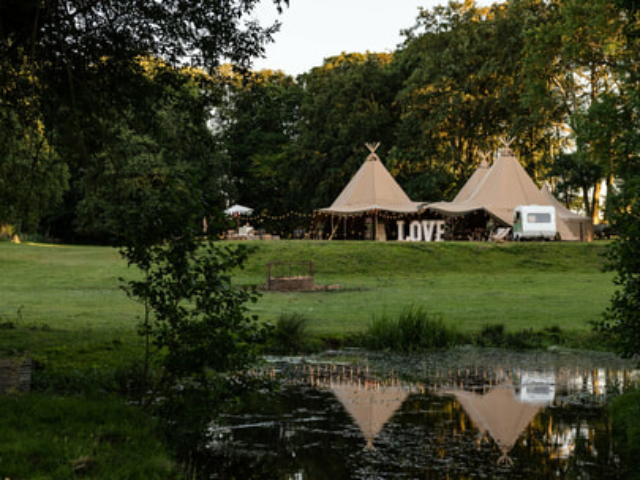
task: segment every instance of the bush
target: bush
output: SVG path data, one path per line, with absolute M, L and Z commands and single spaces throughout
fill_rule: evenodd
M 300 313 L 294 312 L 280 315 L 276 323 L 275 327 L 270 334 L 267 346 L 267 351 L 278 354 L 293 354 L 305 351 L 311 344 L 308 333 L 308 325 L 309 321 L 307 317 Z
M 387 350 L 402 353 L 409 353 L 449 347 L 461 343 L 462 335 L 454 328 L 446 326 L 439 315 L 430 314 L 422 308 L 409 307 L 403 310 L 398 318 L 394 319 L 384 316 L 378 319 L 374 318 L 365 335 L 365 346 L 372 350 Z
M 622 457 L 627 465 L 634 465 L 640 455 L 640 390 L 634 390 L 626 393 L 615 398 L 609 405 L 611 416 L 614 437 L 619 446 Z M 640 471 L 629 478 L 640 479 Z
M 535 332 L 531 329 L 524 329 L 514 332 L 507 332 L 503 324 L 492 324 L 484 326 L 474 339 L 475 346 L 486 347 L 502 347 L 521 350 L 541 348 L 544 344 L 557 344 L 565 341 L 560 327 L 554 326 L 546 328 L 539 332 Z

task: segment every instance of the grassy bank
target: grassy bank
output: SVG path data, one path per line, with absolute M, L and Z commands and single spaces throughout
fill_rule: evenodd
M 572 331 L 588 331 L 590 321 L 599 319 L 613 291 L 612 274 L 603 272 L 605 244 L 567 243 L 489 244 L 466 243 L 420 244 L 396 243 L 275 241 L 249 243 L 255 250 L 245 268 L 234 275 L 236 284 L 265 285 L 265 266 L 268 261 L 315 261 L 316 284 L 341 286 L 338 290 L 296 293 L 266 292 L 252 309 L 263 320 L 274 322 L 281 314 L 299 313 L 310 319 L 309 328 L 313 334 L 340 336 L 363 332 L 373 317 L 396 316 L 410 304 L 442 316 L 443 321 L 466 332 L 477 331 L 489 324 L 504 324 L 509 332 L 527 328 L 540 329 L 555 326 Z M 21 327 L 5 329 L 3 338 L 19 350 L 49 350 L 64 343 L 82 344 L 100 339 L 99 349 L 129 348 L 142 307 L 129 299 L 120 288 L 119 278 L 135 274 L 111 247 L 18 245 L 0 242 L 0 325 Z M 31 331 L 27 338 L 18 333 L 26 329 Z
M 503 323 L 509 332 L 527 328 L 540 329 L 557 326 L 564 330 L 588 331 L 590 321 L 599 319 L 613 291 L 610 273 L 603 273 L 605 245 L 601 243 L 583 244 L 573 243 L 482 244 L 476 243 L 451 243 L 433 244 L 330 242 L 254 242 L 256 250 L 245 270 L 237 274 L 237 282 L 264 284 L 265 264 L 273 260 L 293 261 L 314 260 L 317 284 L 339 284 L 340 290 L 308 293 L 266 293 L 254 310 L 264 319 L 273 320 L 282 313 L 300 312 L 310 319 L 310 331 L 324 335 L 359 333 L 369 324 L 373 316 L 398 316 L 407 305 L 415 305 L 442 316 L 444 322 L 455 326 L 465 332 L 477 331 L 489 324 Z

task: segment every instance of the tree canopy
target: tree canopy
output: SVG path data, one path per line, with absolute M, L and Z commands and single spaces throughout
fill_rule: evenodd
M 81 1 L 4 1 L 0 18 L 0 106 L 3 131 L 0 169 L 5 188 L 0 194 L 1 222 L 61 238 L 111 242 L 128 205 L 152 200 L 160 209 L 161 199 L 178 198 L 187 176 L 200 193 L 191 209 L 199 215 L 221 208 L 226 202 L 248 204 L 262 214 L 277 216 L 293 211 L 308 214 L 331 203 L 366 156 L 365 142 L 381 142 L 380 157 L 412 199 L 428 201 L 452 198 L 486 154 L 500 147 L 500 138 L 515 138 L 512 146 L 537 184 L 548 183 L 567 205 L 578 207 L 597 222 L 602 218 L 600 191 L 603 179 L 613 191 L 630 154 L 629 135 L 625 128 L 634 118 L 632 77 L 635 49 L 633 33 L 636 11 L 623 1 L 509 0 L 482 7 L 469 0 L 422 10 L 406 31 L 404 43 L 393 53 L 342 53 L 296 78 L 274 71 L 254 72 L 245 68 L 277 31 L 277 25 L 261 27 L 249 18 L 257 0 Z M 287 2 L 274 0 L 275 9 Z

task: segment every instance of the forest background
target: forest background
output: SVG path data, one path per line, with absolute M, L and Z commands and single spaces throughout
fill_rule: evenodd
M 638 88 L 637 6 L 632 1 L 512 0 L 483 8 L 468 0 L 423 11 L 404 33 L 404 42 L 395 53 L 345 53 L 295 78 L 278 71 L 250 71 L 245 60 L 262 52 L 258 42 L 250 43 L 247 38 L 269 40 L 278 26 L 259 31 L 250 23 L 234 49 L 216 51 L 214 61 L 202 62 L 171 37 L 155 46 L 153 26 L 136 30 L 134 16 L 116 9 L 104 18 L 79 11 L 53 15 L 45 8 L 39 12 L 40 38 L 33 35 L 35 1 L 14 9 L 11 2 L 3 2 L 0 83 L 0 222 L 6 233 L 37 234 L 67 242 L 117 243 L 127 225 L 159 234 L 157 218 L 182 199 L 185 188 L 197 194 L 199 202 L 184 202 L 194 216 L 214 215 L 230 203 L 249 204 L 262 218 L 289 220 L 273 229 L 307 228 L 312 210 L 328 206 L 356 171 L 366 154 L 364 142 L 381 141 L 379 155 L 413 201 L 450 200 L 480 163 L 483 152 L 496 152 L 502 138 L 515 138 L 512 148 L 536 183 L 548 182 L 560 200 L 599 221 L 608 213 L 599 211 L 602 185 L 615 192 L 634 171 L 638 140 L 637 118 Z M 202 39 L 199 48 L 217 49 Z

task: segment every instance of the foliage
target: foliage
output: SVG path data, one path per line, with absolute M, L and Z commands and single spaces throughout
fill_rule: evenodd
M 455 328 L 445 324 L 440 316 L 428 313 L 422 307 L 416 308 L 412 305 L 403 310 L 396 320 L 383 315 L 379 318 L 374 318 L 365 335 L 365 345 L 372 350 L 389 350 L 394 352 L 411 353 L 449 347 L 460 343 L 462 337 Z
M 42 122 L 38 120 L 29 125 L 23 124 L 17 114 L 0 100 L 0 224 L 11 224 L 18 234 L 36 232 L 41 218 L 50 211 L 52 206 L 61 201 L 63 192 L 67 189 L 68 170 L 46 138 Z
M 613 399 L 609 405 L 614 436 L 616 439 L 624 460 L 626 464 L 631 466 L 636 464 L 637 459 L 640 454 L 640 391 L 636 390 L 631 390 Z M 636 479 L 640 478 L 640 474 L 636 473 L 628 478 Z
M 299 78 L 305 91 L 300 108 L 300 120 L 297 139 L 288 157 L 289 163 L 285 166 L 284 173 L 289 183 L 290 203 L 305 211 L 329 205 L 341 191 L 360 166 L 367 155 L 364 145 L 368 142 L 382 142 L 378 152 L 382 159 L 393 143 L 393 127 L 397 118 L 394 100 L 398 87 L 399 78 L 391 67 L 391 54 L 345 54 L 327 59 L 323 65 L 313 69 Z
M 298 207 L 290 203 L 289 176 L 285 171 L 287 152 L 293 143 L 299 123 L 299 109 L 303 93 L 302 86 L 285 73 L 266 70 L 249 74 L 232 73 L 228 81 L 228 90 L 224 102 L 216 112 L 217 134 L 227 154 L 229 166 L 230 184 L 228 188 L 229 202 L 252 206 L 256 214 L 281 215 Z
M 132 236 L 145 236 L 143 243 L 150 244 L 171 238 L 181 227 L 187 218 L 194 223 L 220 210 L 222 203 L 222 161 L 211 135 L 206 126 L 208 99 L 199 92 L 200 83 L 186 72 L 173 70 L 162 64 L 146 64 L 148 78 L 142 81 L 148 85 L 144 108 L 144 122 L 139 113 L 132 110 L 125 111 L 116 119 L 100 119 L 103 135 L 103 144 L 86 167 L 83 175 L 75 184 L 82 198 L 78 203 L 78 228 L 86 235 L 120 244 L 129 242 Z
M 640 141 L 637 128 L 640 110 L 640 97 L 637 86 L 640 79 L 638 68 L 638 43 L 637 6 L 630 5 L 626 2 L 620 2 L 617 6 L 625 20 L 624 33 L 628 42 L 624 57 L 625 61 L 618 65 L 622 79 L 621 92 L 626 101 L 624 108 L 620 109 L 619 118 L 627 120 L 619 142 L 616 143 L 619 159 L 617 188 L 609 195 L 607 207 L 612 228 L 617 232 L 618 236 L 612 243 L 609 253 L 609 268 L 617 273 L 614 279 L 617 289 L 613 296 L 609 307 L 599 328 L 614 335 L 619 352 L 626 356 L 640 355 L 640 176 L 638 172 L 640 161 L 638 154 Z
M 481 161 L 483 152 L 488 152 L 499 146 L 499 137 L 516 137 L 514 146 L 535 178 L 543 174 L 553 140 L 546 128 L 549 119 L 537 106 L 527 105 L 523 71 L 524 33 L 535 23 L 534 8 L 515 2 L 495 5 L 491 8 L 477 7 L 474 2 L 466 1 L 422 11 L 415 26 L 408 33 L 407 39 L 393 61 L 406 80 L 397 98 L 403 110 L 398 128 L 398 140 L 391 153 L 393 171 L 403 180 L 411 197 L 423 200 L 439 200 L 452 197 Z
M 243 370 L 254 360 L 255 346 L 264 337 L 254 317 L 249 317 L 246 302 L 256 300 L 255 293 L 247 289 L 232 288 L 229 271 L 242 265 L 247 255 L 246 248 L 227 246 L 218 247 L 211 240 L 202 245 L 186 234 L 181 238 L 175 238 L 168 245 L 146 246 L 135 245 L 124 247 L 124 255 L 144 272 L 143 279 L 129 281 L 126 288 L 128 294 L 145 304 L 145 316 L 139 332 L 147 340 L 146 366 L 160 366 L 162 375 L 157 386 L 166 394 L 180 383 L 194 381 L 205 389 L 210 376 L 235 374 Z
M 45 159 L 41 147 L 40 156 L 49 163 L 49 184 L 37 178 L 23 196 L 30 199 L 44 190 L 43 200 L 58 198 L 62 190 L 52 179 L 62 179 L 54 159 L 59 158 L 70 174 L 70 189 L 54 212 L 40 212 L 32 207 L 31 216 L 48 214 L 43 227 L 59 238 L 70 240 L 91 233 L 90 240 L 113 241 L 108 232 L 99 229 L 93 214 L 110 205 L 104 194 L 108 188 L 124 189 L 112 183 L 120 173 L 118 167 L 126 168 L 130 176 L 139 178 L 149 173 L 145 166 L 177 170 L 188 160 L 194 160 L 191 170 L 202 167 L 198 177 L 207 182 L 211 192 L 220 192 L 219 180 L 225 175 L 219 164 L 211 165 L 211 140 L 204 138 L 208 113 L 219 91 L 204 81 L 206 77 L 201 71 L 191 85 L 191 97 L 198 101 L 185 101 L 183 73 L 172 69 L 192 64 L 214 69 L 223 59 L 247 66 L 249 59 L 263 52 L 264 43 L 270 41 L 278 26 L 263 27 L 247 18 L 258 4 L 255 0 L 195 1 L 171 0 L 157 4 L 141 2 L 91 0 L 63 2 L 47 1 L 42 2 L 10 0 L 2 4 L 2 27 L 0 31 L 0 84 L 2 88 L 2 108 L 17 115 L 16 123 L 29 135 L 39 120 L 41 134 L 56 157 Z M 33 147 L 22 141 L 22 154 L 12 156 L 12 176 L 17 160 L 30 159 L 32 167 L 36 159 Z M 158 60 L 164 67 L 160 73 L 149 74 L 141 59 Z M 47 146 L 34 135 L 31 143 Z M 279 9 L 287 0 L 273 0 Z M 24 133 L 16 130 L 16 139 Z M 0 153 L 8 147 L 0 144 Z
M 505 328 L 505 324 L 491 324 L 485 326 L 476 334 L 472 336 L 473 341 L 475 345 L 485 347 L 499 347 L 519 350 L 540 348 L 546 346 L 551 347 L 555 347 L 561 344 L 571 347 L 575 346 L 582 347 L 573 342 L 571 337 L 576 335 L 567 335 L 559 327 L 555 325 L 536 331 L 532 329 L 524 329 L 508 332 Z
M 618 237 L 612 242 L 609 254 L 610 263 L 609 268 L 617 273 L 614 282 L 618 288 L 611 299 L 611 303 L 599 327 L 608 333 L 612 333 L 615 337 L 618 350 L 625 356 L 631 356 L 640 354 L 640 205 L 637 200 L 640 193 L 640 178 L 636 177 L 626 183 L 624 187 L 624 193 L 617 197 L 619 207 L 612 216 L 612 224 L 618 233 Z M 613 205 L 614 199 L 609 203 Z

